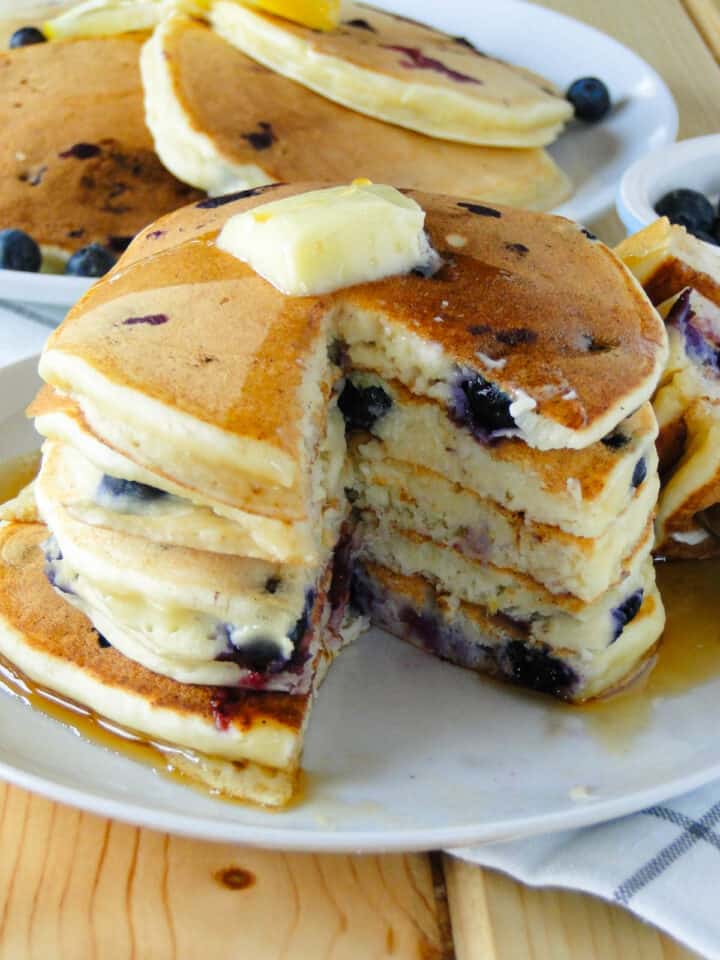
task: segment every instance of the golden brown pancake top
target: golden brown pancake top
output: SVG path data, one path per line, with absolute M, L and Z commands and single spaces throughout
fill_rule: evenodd
M 568 195 L 567 180 L 544 151 L 480 147 L 443 141 L 372 119 L 329 100 L 251 60 L 202 23 L 178 17 L 165 30 L 164 52 L 176 95 L 191 126 L 208 135 L 221 154 L 237 164 L 257 164 L 274 180 L 287 182 L 308 180 L 347 181 L 359 176 L 412 188 L 464 194 L 536 209 L 549 209 Z
M 144 119 L 143 94 L 139 69 L 139 53 L 146 34 L 130 35 L 53 42 L 0 52 L 0 128 L 3 132 L 3 148 L 0 152 L 0 228 L 21 228 L 41 243 L 73 250 L 95 241 L 118 250 L 148 222 L 202 195 L 170 175 L 157 159 Z
M 152 672 L 123 656 L 111 647 L 101 647 L 98 634 L 86 616 L 62 599 L 49 584 L 43 569 L 44 558 L 40 546 L 48 536 L 48 529 L 39 524 L 13 524 L 0 529 L 0 616 L 22 635 L 25 643 L 47 657 L 59 659 L 71 664 L 97 682 L 144 699 L 152 707 L 168 709 L 178 714 L 215 722 L 219 709 L 229 725 L 241 731 L 269 722 L 295 730 L 301 729 L 307 707 L 308 697 L 277 693 L 181 684 Z
M 381 313 L 389 322 L 440 346 L 459 369 L 475 370 L 507 392 L 522 390 L 537 401 L 536 412 L 580 433 L 632 395 L 655 384 L 665 347 L 664 325 L 632 276 L 605 246 L 588 237 L 577 225 L 562 218 L 408 191 L 427 212 L 426 227 L 445 264 L 435 276 L 403 275 L 344 289 L 323 298 L 287 298 L 231 255 L 218 250 L 213 242 L 227 218 L 266 202 L 313 189 L 315 183 L 260 188 L 199 203 L 172 214 L 143 231 L 114 270 L 81 300 L 50 339 L 48 347 L 77 355 L 108 378 L 234 433 L 272 441 L 288 452 L 299 451 L 298 422 L 303 411 L 299 391 L 304 361 L 320 333 L 323 307 L 337 302 Z M 477 353 L 505 362 L 503 367 L 486 368 Z M 448 237 L 464 240 L 460 253 Z M 161 321 L 136 322 L 152 316 Z

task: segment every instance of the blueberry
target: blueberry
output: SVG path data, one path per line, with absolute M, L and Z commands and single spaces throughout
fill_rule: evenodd
M 65 274 L 74 276 L 93 277 L 100 277 L 107 273 L 115 264 L 115 259 L 111 253 L 97 243 L 93 243 L 73 253 L 67 263 L 65 269 Z
M 380 418 L 386 415 L 392 406 L 392 400 L 380 386 L 359 387 L 347 380 L 338 401 L 338 405 L 344 417 L 348 430 L 370 430 Z
M 279 654 L 277 645 L 271 640 L 259 636 L 238 649 L 233 658 L 240 666 L 259 673 L 265 673 L 278 658 Z
M 477 439 L 485 439 L 495 431 L 515 428 L 516 424 L 509 411 L 511 398 L 499 388 L 476 373 L 469 373 L 461 375 L 452 389 L 449 412 L 452 419 L 471 428 Z
M 129 498 L 146 502 L 160 499 L 167 496 L 166 492 L 152 486 L 137 482 L 114 477 L 106 474 L 102 478 L 97 493 L 99 497 L 108 496 L 118 498 Z
M 634 469 L 631 481 L 632 488 L 638 488 L 643 482 L 647 475 L 647 464 L 645 459 L 643 456 L 637 463 Z
M 633 620 L 639 611 L 642 605 L 644 594 L 644 590 L 640 588 L 627 597 L 625 601 L 611 611 L 611 615 L 613 627 L 613 637 L 611 642 L 615 642 L 619 637 L 628 623 Z
M 596 77 L 586 77 L 575 80 L 566 91 L 566 98 L 573 106 L 576 118 L 591 123 L 597 122 L 604 118 L 609 111 L 611 104 L 609 93 L 605 84 Z
M 610 449 L 615 450 L 621 449 L 630 442 L 630 437 L 625 434 L 620 430 L 616 430 L 601 439 L 601 442 Z
M 498 659 L 499 665 L 504 675 L 514 682 L 537 691 L 551 694 L 558 697 L 566 697 L 570 694 L 578 679 L 572 668 L 551 654 L 548 647 L 542 645 L 532 646 L 519 640 L 512 640 L 502 650 Z
M 17 229 L 7 229 L 0 232 L 0 267 L 6 269 L 30 272 L 36 272 L 41 268 L 42 256 L 38 244 L 26 233 Z
M 666 193 L 655 205 L 655 212 L 660 216 L 665 216 L 673 223 L 682 225 L 690 232 L 702 231 L 709 234 L 712 230 L 715 216 L 715 212 L 712 205 L 705 195 L 696 190 L 685 188 L 679 188 Z
M 46 42 L 48 38 L 38 29 L 31 26 L 28 26 L 17 29 L 12 35 L 9 42 L 9 48 L 13 49 L 40 43 Z

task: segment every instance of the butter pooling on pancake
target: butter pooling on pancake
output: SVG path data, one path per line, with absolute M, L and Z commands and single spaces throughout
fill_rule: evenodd
M 435 137 L 483 145 L 523 147 L 541 146 L 552 141 L 572 114 L 572 108 L 548 80 L 485 55 L 461 38 L 454 38 L 432 28 L 374 8 L 350 2 L 343 7 L 342 22 L 336 30 L 321 33 L 227 0 L 216 0 L 208 14 L 215 30 L 253 59 L 358 112 Z
M 434 139 L 354 112 L 255 62 L 197 20 L 175 16 L 162 23 L 144 47 L 141 60 L 145 92 L 146 116 L 158 153 L 167 168 L 184 181 L 215 194 L 279 181 L 288 182 L 312 180 L 349 181 L 360 173 L 372 180 L 540 210 L 553 208 L 570 194 L 570 182 L 549 156 L 539 149 L 486 148 Z

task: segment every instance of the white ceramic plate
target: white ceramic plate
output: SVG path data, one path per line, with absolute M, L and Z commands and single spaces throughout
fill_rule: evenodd
M 577 21 L 519 0 L 445 0 L 440 4 L 431 0 L 388 0 L 380 5 L 438 27 L 452 34 L 466 36 L 482 50 L 534 70 L 551 79 L 563 90 L 577 77 L 597 74 L 608 86 L 615 106 L 611 115 L 598 125 L 572 123 L 550 150 L 558 163 L 571 177 L 575 186 L 574 194 L 556 212 L 587 224 L 611 207 L 623 171 L 643 153 L 674 140 L 677 130 L 677 112 L 672 96 L 658 74 L 635 54 L 609 37 Z M 90 280 L 21 273 L 0 270 L 0 298 L 70 305 L 90 286 Z
M 100 814 L 159 829 L 223 841 L 288 849 L 358 850 L 442 848 L 557 830 L 597 822 L 642 808 L 720 776 L 720 742 L 708 718 L 716 715 L 720 689 L 720 676 L 687 692 L 643 703 L 644 710 L 630 709 L 631 724 L 599 723 L 594 714 L 486 680 L 439 661 L 375 630 L 339 656 L 321 690 L 311 722 L 304 758 L 308 779 L 305 799 L 285 813 L 272 813 L 215 800 L 154 773 L 152 769 L 95 744 L 7 694 L 0 692 L 0 777 L 63 802 Z M 0 370 L 0 460 L 38 445 L 21 411 L 37 387 L 34 358 Z M 622 702 L 610 720 L 627 716 Z
M 664 148 L 657 149 L 636 161 L 624 174 L 617 193 L 616 206 L 618 214 L 628 232 L 632 233 L 641 229 L 657 218 L 654 206 L 667 191 L 683 187 L 700 191 L 715 203 L 720 193 L 720 134 L 713 134 L 677 142 Z

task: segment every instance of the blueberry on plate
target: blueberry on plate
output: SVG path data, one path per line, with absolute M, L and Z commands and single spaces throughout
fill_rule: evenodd
M 12 49 L 46 42 L 47 38 L 37 27 L 26 26 L 16 30 L 12 35 L 9 42 L 9 48 Z
M 576 117 L 581 120 L 593 123 L 602 120 L 610 110 L 611 103 L 608 89 L 602 81 L 595 77 L 586 77 L 575 80 L 566 91 L 566 99 L 572 104 Z
M 41 252 L 37 243 L 26 233 L 18 229 L 7 229 L 0 232 L 0 268 L 28 272 L 39 272 L 42 260 Z
M 660 216 L 666 216 L 671 222 L 685 226 L 688 231 L 694 233 L 698 231 L 708 233 L 712 231 L 715 215 L 713 206 L 704 194 L 690 188 L 679 188 L 666 193 L 655 205 L 655 212 Z
M 107 273 L 115 265 L 115 257 L 99 244 L 93 243 L 88 246 L 82 248 L 74 253 L 67 262 L 64 273 L 68 275 L 97 278 Z

